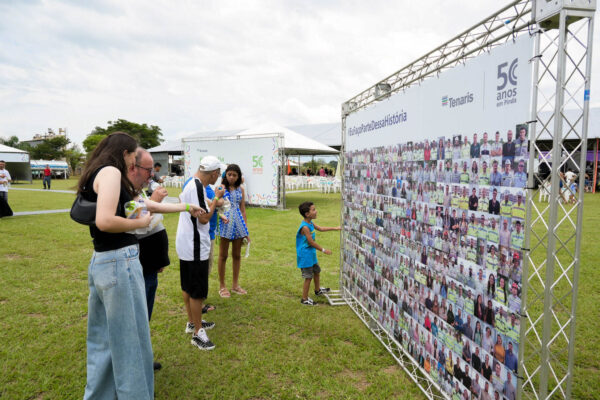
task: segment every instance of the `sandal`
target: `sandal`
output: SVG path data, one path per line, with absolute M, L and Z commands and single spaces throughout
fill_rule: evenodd
M 241 295 L 246 295 L 247 293 L 248 292 L 243 289 L 244 288 L 238 287 L 237 288 L 233 288 L 232 287 L 231 292 Z
M 231 295 L 227 289 L 228 288 L 221 288 L 218 293 L 219 293 L 220 297 L 225 298 L 230 298 L 231 296 Z
M 203 314 L 216 309 L 216 306 L 209 304 L 207 304 L 203 306 L 202 312 Z

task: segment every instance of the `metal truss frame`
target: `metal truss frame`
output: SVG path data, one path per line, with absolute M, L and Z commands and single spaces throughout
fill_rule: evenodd
M 549 204 L 535 202 L 535 192 L 527 198 L 527 219 L 530 223 L 525 238 L 527 268 L 523 270 L 523 300 L 522 313 L 526 323 L 521 326 L 519 374 L 522 379 L 520 397 L 525 399 L 570 398 L 572 390 L 576 312 L 583 214 L 583 190 L 573 190 L 560 172 L 569 167 L 577 175 L 578 188 L 584 188 L 586 159 L 593 24 L 594 13 L 563 9 L 559 15 L 559 29 L 538 30 L 535 44 L 533 105 L 530 129 L 532 135 L 530 157 L 529 187 L 539 186 L 538 191 L 550 187 Z M 537 140 L 552 139 L 552 149 L 541 161 L 552 173 L 544 180 L 532 170 L 534 160 L 541 152 Z
M 488 51 L 495 46 L 501 45 L 532 25 L 531 16 L 533 1 L 528 0 L 513 1 L 499 11 L 456 36 L 440 46 L 350 99 L 343 105 L 342 116 L 362 108 L 376 101 L 384 99 L 392 93 L 405 89 L 443 71 L 464 63 L 468 60 Z
M 572 398 L 576 309 L 579 275 L 579 257 L 582 237 L 581 228 L 583 217 L 583 190 L 572 191 L 560 172 L 568 167 L 575 171 L 579 188 L 584 188 L 587 139 L 594 12 L 562 9 L 559 15 L 557 29 L 542 29 L 534 20 L 535 0 L 517 0 L 418 59 L 342 104 L 342 153 L 346 143 L 346 118 L 349 114 L 451 68 L 524 34 L 536 35 L 534 57 L 531 119 L 528 123 L 530 135 L 530 154 L 527 205 L 527 220 L 529 224 L 525 234 L 524 249 L 521 327 L 517 399 Z M 404 350 L 372 317 L 343 285 L 343 271 L 340 267 L 340 286 L 345 300 L 429 399 L 447 398 Z M 535 159 L 542 154 L 536 141 L 549 138 L 553 140 L 552 149 L 540 161 L 549 167 L 551 175 L 544 180 L 534 171 Z M 534 200 L 539 191 L 550 187 L 549 203 L 546 205 Z M 340 254 L 340 266 L 344 262 Z M 570 108 L 569 116 L 564 112 Z M 341 160 L 344 169 L 344 156 Z

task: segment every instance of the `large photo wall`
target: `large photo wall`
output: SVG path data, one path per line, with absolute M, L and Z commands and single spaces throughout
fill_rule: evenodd
M 525 207 L 529 150 L 527 120 L 530 94 L 526 90 L 516 102 L 503 104 L 485 92 L 494 68 L 493 84 L 499 89 L 503 82 L 496 69 L 506 58 L 519 60 L 512 72 L 515 92 L 529 84 L 528 60 L 531 54 L 531 42 L 523 40 L 498 49 L 483 60 L 475 59 L 466 66 L 426 85 L 393 97 L 389 101 L 348 119 L 344 165 L 343 253 L 342 285 L 405 350 L 415 363 L 447 394 L 465 399 L 507 398 L 515 400 L 518 368 L 524 231 L 527 225 Z M 451 118 L 442 118 L 454 99 L 444 95 L 458 78 L 475 85 L 461 110 Z M 400 118 L 377 120 L 376 115 L 390 115 L 389 110 L 401 107 Z M 439 108 L 422 112 L 433 95 L 440 101 Z

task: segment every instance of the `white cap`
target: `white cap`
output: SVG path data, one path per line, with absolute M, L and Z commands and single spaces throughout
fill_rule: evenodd
M 224 164 L 220 162 L 220 160 L 213 156 L 208 155 L 202 158 L 200 162 L 199 170 L 204 171 L 214 171 L 220 169 L 225 169 L 225 168 Z

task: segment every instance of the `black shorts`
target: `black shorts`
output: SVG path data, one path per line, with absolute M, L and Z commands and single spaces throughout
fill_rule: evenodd
M 198 261 L 190 261 L 180 260 L 180 273 L 181 289 L 194 299 L 206 299 L 208 292 L 208 260 Z
M 155 273 L 160 269 L 169 265 L 170 264 L 169 255 L 168 238 L 166 230 L 164 229 L 152 235 L 139 240 L 140 253 L 139 258 L 145 274 L 150 273 Z

